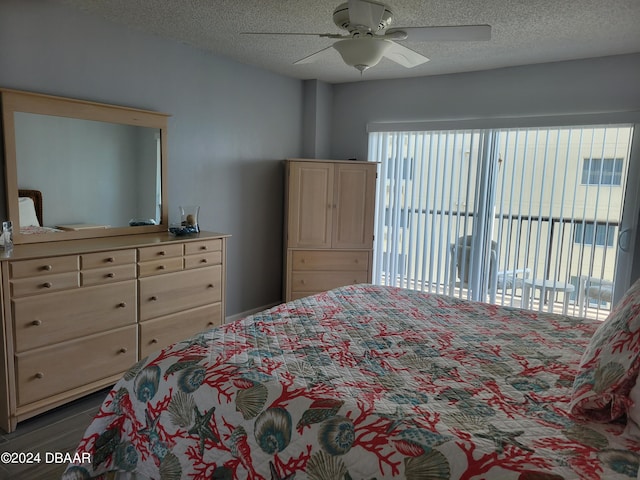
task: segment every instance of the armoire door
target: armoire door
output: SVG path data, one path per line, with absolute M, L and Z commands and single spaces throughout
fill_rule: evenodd
M 289 247 L 331 248 L 331 237 L 332 219 L 334 207 L 334 193 L 333 189 L 334 173 L 334 166 L 329 163 L 307 162 L 290 162 L 288 176 L 289 187 L 288 192 L 289 197 L 288 202 L 289 207 L 288 218 L 288 243 Z
M 336 164 L 335 182 L 332 244 L 333 248 L 358 248 L 371 249 L 373 245 L 374 215 L 377 165 L 372 163 L 356 162 L 352 164 Z

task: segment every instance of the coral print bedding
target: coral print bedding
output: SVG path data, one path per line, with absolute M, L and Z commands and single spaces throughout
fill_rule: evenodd
M 181 479 L 288 479 L 337 480 L 392 479 L 626 479 L 638 476 L 640 443 L 625 433 L 624 418 L 610 423 L 590 423 L 569 413 L 569 403 L 580 360 L 599 322 L 483 304 L 389 287 L 355 285 L 291 302 L 198 335 L 153 354 L 133 367 L 112 389 L 77 449 L 91 454 L 91 463 L 68 466 L 64 479 L 97 478 L 116 478 Z
M 617 304 L 607 319 L 596 331 L 583 355 L 579 371 L 574 384 L 574 391 L 570 406 L 573 413 L 596 421 L 608 422 L 628 415 L 633 406 L 629 397 L 631 389 L 635 385 L 640 369 L 640 281 L 637 281 Z

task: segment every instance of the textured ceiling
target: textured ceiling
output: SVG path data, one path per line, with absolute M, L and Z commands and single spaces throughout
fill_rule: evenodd
M 409 70 L 386 59 L 360 76 L 359 72 L 343 63 L 337 52 L 333 49 L 321 60 L 311 64 L 293 65 L 296 61 L 332 44 L 332 39 L 307 36 L 263 36 L 241 35 L 240 32 L 290 32 L 343 33 L 333 24 L 332 13 L 340 0 L 53 0 L 133 28 L 184 43 L 288 76 L 304 79 L 318 79 L 330 83 L 443 74 L 539 63 L 640 52 L 640 0 L 399 0 L 389 3 L 395 18 L 391 27 L 472 24 L 488 24 L 492 26 L 492 39 L 487 42 L 402 42 L 406 46 L 430 58 L 429 62 Z

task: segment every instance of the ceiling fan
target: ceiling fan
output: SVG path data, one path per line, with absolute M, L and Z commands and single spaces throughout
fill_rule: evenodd
M 344 62 L 362 72 L 378 64 L 381 59 L 385 57 L 407 68 L 411 68 L 429 61 L 428 58 L 397 42 L 408 41 L 416 42 L 435 41 L 485 41 L 491 38 L 491 25 L 479 25 L 404 27 L 388 28 L 393 19 L 393 14 L 389 6 L 373 0 L 350 0 L 346 3 L 340 4 L 333 12 L 333 21 L 341 29 L 346 30 L 349 34 L 315 33 L 301 33 L 261 32 L 248 34 L 275 35 L 309 35 L 338 40 L 334 44 L 297 61 L 293 64 L 312 63 L 334 49 L 340 54 Z

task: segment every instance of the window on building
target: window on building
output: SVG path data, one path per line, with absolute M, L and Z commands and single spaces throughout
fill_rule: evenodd
M 582 178 L 582 184 L 587 185 L 601 185 L 620 186 L 622 182 L 622 173 L 624 160 L 621 158 L 585 158 L 583 163 Z
M 614 246 L 615 234 L 615 226 L 607 224 L 581 223 L 575 224 L 574 242 L 578 244 L 589 245 L 612 247 Z

